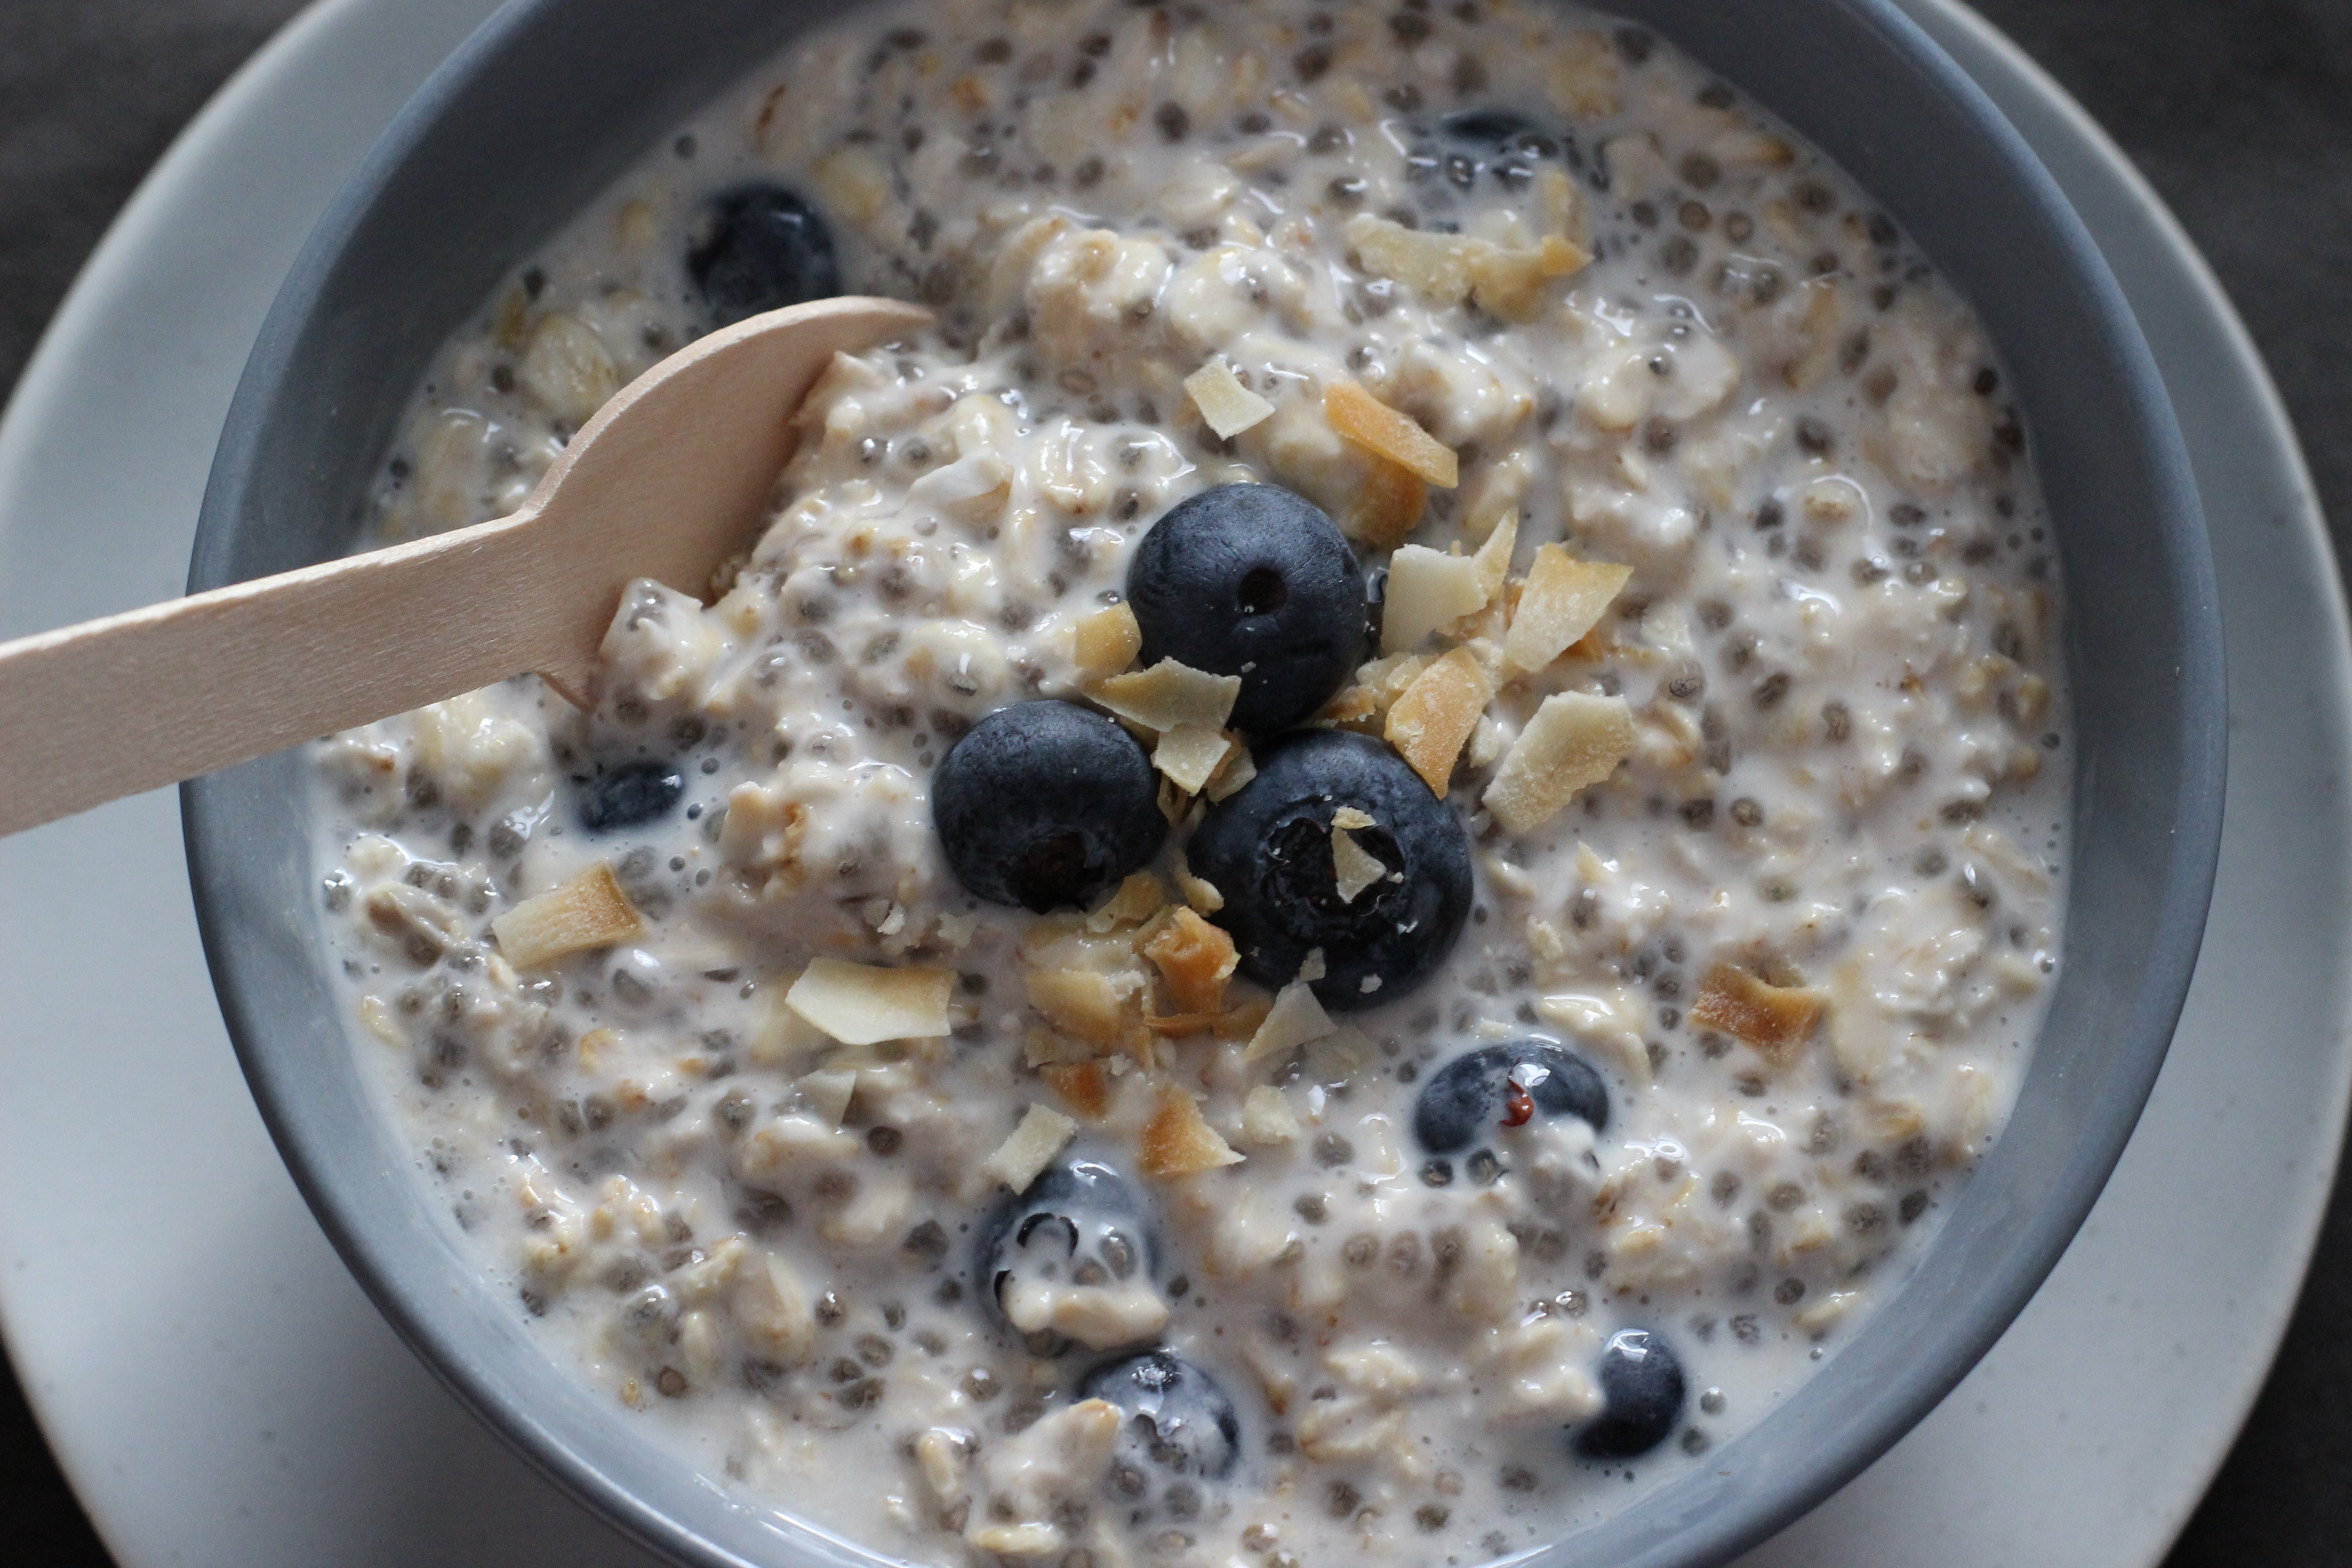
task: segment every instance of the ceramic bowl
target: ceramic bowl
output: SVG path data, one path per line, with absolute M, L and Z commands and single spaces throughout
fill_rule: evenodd
M 1712 1460 L 1536 1554 L 1542 1568 L 1694 1568 L 1720 1562 L 1810 1508 L 1890 1446 L 1958 1382 L 2032 1294 L 2101 1191 L 2161 1064 L 2198 952 L 2217 850 L 2223 784 L 2224 700 L 2215 587 L 2189 468 L 2153 363 L 2108 268 L 2050 176 L 1980 90 L 1885 0 L 1621 0 L 1615 8 L 1678 43 L 1820 146 L 1889 210 L 1973 303 L 2008 368 L 2043 479 L 2071 603 L 2065 638 L 2077 725 L 2072 874 L 2061 978 L 2013 1117 L 1916 1267 L 1818 1373 Z M 229 416 L 205 502 L 190 587 L 205 588 L 338 555 L 351 545 L 400 412 L 436 349 L 503 277 L 673 124 L 832 7 L 782 0 L 519 0 L 456 52 L 399 117 L 313 235 L 267 321 Z M 575 1495 L 656 1548 L 688 1563 L 871 1564 L 876 1557 L 727 1493 L 641 1434 L 535 1341 L 511 1292 L 472 1265 L 361 1071 L 322 935 L 299 753 L 282 753 L 186 786 L 186 837 L 206 950 L 231 1033 L 265 1118 L 320 1220 L 371 1297 L 436 1372 L 496 1430 Z

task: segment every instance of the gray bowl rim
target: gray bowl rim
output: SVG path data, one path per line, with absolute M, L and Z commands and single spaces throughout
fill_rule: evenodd
M 2218 861 L 2227 756 L 2226 696 L 2216 582 L 2192 473 L 2154 357 L 2095 239 L 2034 153 L 1974 80 L 1891 0 L 1822 0 L 1879 37 L 2008 166 L 2088 291 L 2091 323 L 2122 363 L 2161 505 L 2152 523 L 2173 604 L 2182 617 L 2177 739 L 2182 764 L 2158 879 L 2167 890 L 2134 1008 L 2136 1048 L 2111 1075 L 2114 1093 L 2077 1141 L 2076 1185 L 2052 1197 L 2017 1242 L 1999 1285 L 1969 1322 L 1951 1329 L 1865 1413 L 1772 1486 L 1695 1521 L 1665 1541 L 1615 1559 L 1626 1568 L 1693 1568 L 1723 1563 L 1807 1513 L 1889 1448 L 1966 1375 L 2036 1291 L 2089 1212 L 2130 1135 L 2162 1064 L 2194 971 Z M 646 1501 L 536 1413 L 499 1397 L 488 1367 L 438 1306 L 446 1295 L 427 1270 L 405 1270 L 371 1235 L 335 1152 L 305 1138 L 299 1107 L 279 1093 L 268 1049 L 270 1009 L 237 961 L 229 937 L 236 847 L 228 821 L 233 772 L 183 784 L 184 834 L 201 933 L 226 1026 L 263 1119 L 313 1214 L 368 1297 L 427 1368 L 514 1452 L 578 1500 L 648 1548 L 678 1562 L 753 1568 L 755 1564 Z M 233 401 L 205 493 L 187 587 L 193 593 L 236 580 L 229 564 L 262 419 L 287 376 L 290 355 L 342 252 L 386 181 L 416 150 L 454 99 L 562 0 L 509 0 L 436 69 L 381 137 L 318 223 L 272 304 Z M 794 1531 L 782 1548 L 813 1562 L 891 1562 L 854 1546 Z M 1519 1555 L 1542 1564 L 1592 1531 L 1586 1530 Z M 1673 9 L 1677 0 L 1619 0 L 1601 10 Z

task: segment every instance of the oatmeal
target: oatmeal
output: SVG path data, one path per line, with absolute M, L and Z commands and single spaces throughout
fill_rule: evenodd
M 1969 309 L 1844 176 L 1660 38 L 1565 5 L 1147 7 L 1061 0 L 924 0 L 804 37 L 660 148 L 502 288 L 436 361 L 380 482 L 383 536 L 437 531 L 510 510 L 604 397 L 699 331 L 791 300 L 850 289 L 922 300 L 936 328 L 830 367 L 762 529 L 700 597 L 639 583 L 612 620 L 593 712 L 522 679 L 321 742 L 318 814 L 329 910 L 366 1051 L 435 1190 L 554 1354 L 733 1492 L 915 1562 L 1479 1562 L 1562 1536 L 1759 1421 L 1895 1284 L 2004 1121 L 2056 967 L 2069 769 L 2053 563 L 2021 429 Z

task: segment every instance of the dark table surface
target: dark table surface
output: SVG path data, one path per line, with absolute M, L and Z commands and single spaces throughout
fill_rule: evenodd
M 2352 369 L 2352 0 L 1979 0 L 1979 8 L 2018 39 L 2107 127 L 2158 186 L 2216 268 L 2264 353 L 2292 411 L 2343 556 L 2352 519 L 2352 400 L 2340 383 Z M 297 8 L 299 0 L 0 0 L 0 387 L 11 386 L 81 262 L 152 162 L 226 75 Z M 2274 1369 L 2229 1460 L 2168 1562 L 2168 1568 L 2260 1563 L 2274 1568 L 2352 1563 L 2352 1180 L 2339 1178 L 2314 1266 Z M 74 1568 L 108 1563 L 11 1379 L 0 1386 L 0 1559 Z

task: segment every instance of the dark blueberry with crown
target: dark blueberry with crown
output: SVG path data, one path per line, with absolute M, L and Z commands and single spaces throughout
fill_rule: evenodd
M 1414 1103 L 1413 1131 L 1423 1150 L 1433 1155 L 1452 1155 L 1490 1140 L 1498 1127 L 1517 1127 L 1538 1118 L 1572 1116 L 1586 1121 L 1596 1133 L 1605 1129 L 1609 1119 L 1608 1091 L 1598 1071 L 1580 1057 L 1548 1040 L 1528 1039 L 1478 1047 L 1454 1058 L 1425 1079 Z
M 1212 674 L 1240 676 L 1243 684 L 1230 722 L 1252 735 L 1278 732 L 1314 714 L 1345 682 L 1366 653 L 1366 589 L 1353 551 L 1333 521 L 1313 503 L 1287 489 L 1259 484 L 1227 484 L 1188 498 L 1162 516 L 1141 539 L 1130 562 L 1127 595 L 1142 633 L 1141 658 L 1147 666 L 1167 658 Z
M 1071 703 L 1045 700 L 1003 709 L 983 719 L 957 741 L 934 771 L 932 815 L 947 860 L 963 887 L 982 899 L 1042 913 L 1062 907 L 1085 907 L 1152 858 L 1164 840 L 1168 825 L 1158 805 L 1157 776 L 1140 744 L 1113 720 Z
M 1234 936 L 1244 973 L 1276 987 L 1297 978 L 1310 952 L 1320 951 L 1325 972 L 1311 986 L 1327 1007 L 1349 1010 L 1392 1000 L 1425 982 L 1450 952 L 1469 916 L 1474 876 L 1467 835 L 1456 813 L 1438 798 L 1392 748 L 1368 736 L 1332 729 L 1291 732 L 1259 749 L 1255 777 L 1240 790 L 1210 808 L 1186 849 L 1191 870 L 1217 887 L 1225 902 L 1214 918 Z M 1371 879 L 1343 886 L 1335 827 L 1352 842 L 1350 862 Z

